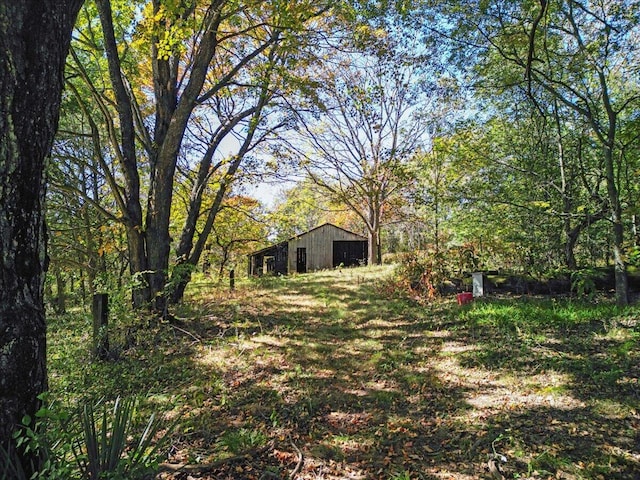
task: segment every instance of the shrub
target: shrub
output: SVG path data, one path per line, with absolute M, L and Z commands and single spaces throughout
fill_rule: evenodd
M 438 294 L 438 287 L 443 283 L 446 278 L 446 273 L 443 268 L 443 263 L 440 258 L 440 255 L 432 254 L 420 254 L 416 252 L 404 254 L 395 270 L 394 275 L 394 283 L 402 290 L 415 297 L 428 299 L 429 300 L 435 298 Z
M 581 270 L 577 270 L 571 273 L 571 290 L 580 298 L 586 298 L 592 301 L 596 293 L 596 280 L 599 276 L 599 271 L 592 269 L 583 269 Z
M 53 403 L 48 403 L 48 394 L 44 393 L 39 396 L 40 401 L 45 405 L 36 414 L 35 420 L 27 415 L 22 418 L 21 425 L 13 434 L 14 445 L 4 450 L 0 445 L 0 480 L 34 480 L 38 479 L 59 480 L 74 478 L 72 474 L 73 469 L 68 461 L 69 445 L 69 438 L 65 428 L 51 428 L 67 424 L 68 414 L 55 411 Z M 38 472 L 30 476 L 25 473 L 17 455 L 18 451 L 31 458 L 29 470 Z

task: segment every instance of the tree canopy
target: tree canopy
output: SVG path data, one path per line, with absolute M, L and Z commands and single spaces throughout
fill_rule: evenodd
M 272 234 L 263 237 L 262 245 L 329 220 L 369 235 L 369 262 L 381 262 L 382 254 L 413 248 L 440 251 L 470 243 L 483 243 L 491 265 L 543 270 L 613 264 L 616 270 L 618 302 L 627 302 L 626 270 L 635 246 L 637 189 L 632 179 L 636 169 L 638 90 L 636 79 L 638 59 L 632 40 L 638 27 L 636 2 L 624 9 L 590 2 L 402 2 L 292 3 L 140 2 L 136 4 L 100 0 L 83 5 L 69 59 L 63 115 L 51 167 L 52 205 L 76 202 L 87 229 L 67 229 L 64 214 L 51 211 L 54 238 L 83 245 L 81 257 L 55 255 L 54 269 L 61 283 L 77 269 L 92 292 L 97 280 L 127 269 L 134 280 L 133 304 L 166 311 L 166 303 L 180 301 L 191 275 L 200 266 L 213 234 L 231 220 L 217 217 L 226 202 L 266 179 L 271 185 L 299 183 L 261 220 Z M 516 263 L 497 252 L 519 251 Z

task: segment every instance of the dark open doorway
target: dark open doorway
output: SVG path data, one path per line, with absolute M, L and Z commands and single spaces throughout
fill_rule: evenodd
M 306 248 L 297 248 L 296 265 L 296 269 L 297 273 L 307 273 L 307 259 Z
M 341 265 L 345 267 L 352 266 L 366 265 L 368 241 L 333 241 L 333 266 L 337 267 Z

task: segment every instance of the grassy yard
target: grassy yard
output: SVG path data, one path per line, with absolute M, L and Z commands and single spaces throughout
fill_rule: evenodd
M 491 478 L 640 479 L 640 311 L 636 306 L 621 311 L 605 300 L 595 304 L 535 298 L 490 298 L 461 307 L 446 298 L 428 307 L 387 295 L 383 279 L 391 271 L 387 268 L 361 268 L 263 280 L 240 286 L 233 294 L 220 292 L 205 282 L 195 283 L 177 324 L 150 324 L 146 329 L 126 328 L 115 311 L 112 322 L 120 333 L 112 340 L 117 360 L 91 363 L 88 350 L 90 326 L 88 315 L 76 314 L 52 319 L 49 328 L 50 387 L 54 398 L 65 404 L 104 397 L 140 395 L 146 408 L 180 420 L 166 461 L 179 471 L 171 472 L 167 464 L 160 478 L 309 479 L 465 479 Z

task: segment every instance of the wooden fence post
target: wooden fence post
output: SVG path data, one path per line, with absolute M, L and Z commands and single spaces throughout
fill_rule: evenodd
M 109 348 L 108 333 L 107 329 L 108 325 L 108 294 L 94 294 L 92 304 L 93 328 L 93 357 L 102 360 L 108 358 Z

